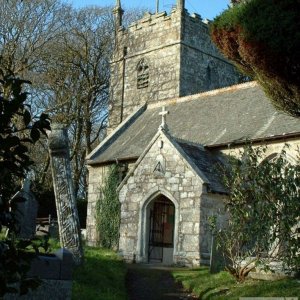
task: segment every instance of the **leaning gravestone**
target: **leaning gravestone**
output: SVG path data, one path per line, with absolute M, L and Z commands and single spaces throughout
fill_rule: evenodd
M 19 238 L 26 239 L 30 239 L 34 237 L 36 230 L 36 220 L 38 208 L 38 203 L 34 195 L 30 189 L 30 179 L 28 176 L 24 181 L 22 187 L 20 191 L 16 193 L 12 199 L 12 201 L 16 201 L 16 208 L 14 212 L 17 223 L 19 227 L 19 230 L 17 234 Z
M 76 205 L 73 185 L 71 173 L 68 140 L 66 129 L 57 124 L 54 124 L 48 138 L 52 172 L 56 204 L 60 241 L 62 247 L 67 249 L 72 253 L 75 264 L 81 264 L 83 257 L 82 244 L 81 240 L 80 227 L 77 208 Z

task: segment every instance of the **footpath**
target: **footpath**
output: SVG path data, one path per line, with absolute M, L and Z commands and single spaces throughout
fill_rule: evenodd
M 180 283 L 176 282 L 175 281 L 171 273 L 172 269 L 171 267 L 165 267 L 158 264 L 128 264 L 127 267 L 126 283 L 128 295 L 129 300 L 194 300 L 198 299 L 198 298 L 185 291 Z

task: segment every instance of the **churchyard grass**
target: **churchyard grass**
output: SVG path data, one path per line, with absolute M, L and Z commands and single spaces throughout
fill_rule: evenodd
M 200 267 L 202 268 L 187 270 L 188 269 L 178 270 L 178 269 L 172 272 L 175 280 L 182 282 L 184 288 L 191 291 L 201 299 L 204 300 L 208 299 L 213 300 L 237 300 L 241 297 L 296 297 L 300 295 L 300 281 L 295 279 L 285 279 L 274 281 L 267 281 L 247 279 L 244 283 L 237 283 L 235 279 L 228 273 L 224 271 L 216 274 L 210 274 L 209 269 L 205 267 Z
M 60 249 L 61 248 L 59 240 L 54 238 L 50 238 L 48 242 L 49 244 L 49 250 L 52 254 L 53 253 Z
M 90 247 L 85 247 L 84 265 L 78 267 L 74 270 L 72 296 L 72 299 L 87 299 L 91 300 L 95 299 L 100 300 L 127 300 L 127 295 L 125 285 L 125 281 L 126 269 L 124 264 L 117 255 L 116 253 L 110 250 Z

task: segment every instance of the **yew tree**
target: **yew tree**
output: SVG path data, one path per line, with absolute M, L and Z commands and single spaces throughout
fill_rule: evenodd
M 232 6 L 215 19 L 210 28 L 211 36 L 213 40 L 222 53 L 238 67 L 242 72 L 256 80 L 261 85 L 275 107 L 277 109 L 295 117 L 300 117 L 300 33 L 300 4 L 299 0 L 238 0 L 232 2 Z

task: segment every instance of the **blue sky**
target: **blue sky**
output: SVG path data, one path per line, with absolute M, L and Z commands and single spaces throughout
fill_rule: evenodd
M 202 18 L 212 19 L 221 12 L 226 9 L 230 1 L 228 0 L 185 0 L 185 5 L 190 13 L 196 12 L 202 16 Z M 90 5 L 106 6 L 110 5 L 114 6 L 116 1 L 114 0 L 63 0 L 69 3 L 78 8 Z M 156 0 L 149 0 L 145 1 L 137 0 L 121 0 L 122 6 L 123 8 L 144 7 L 150 10 L 154 11 L 156 7 Z M 159 0 L 160 6 L 160 11 L 165 11 L 169 12 L 172 6 L 176 4 L 177 0 Z

